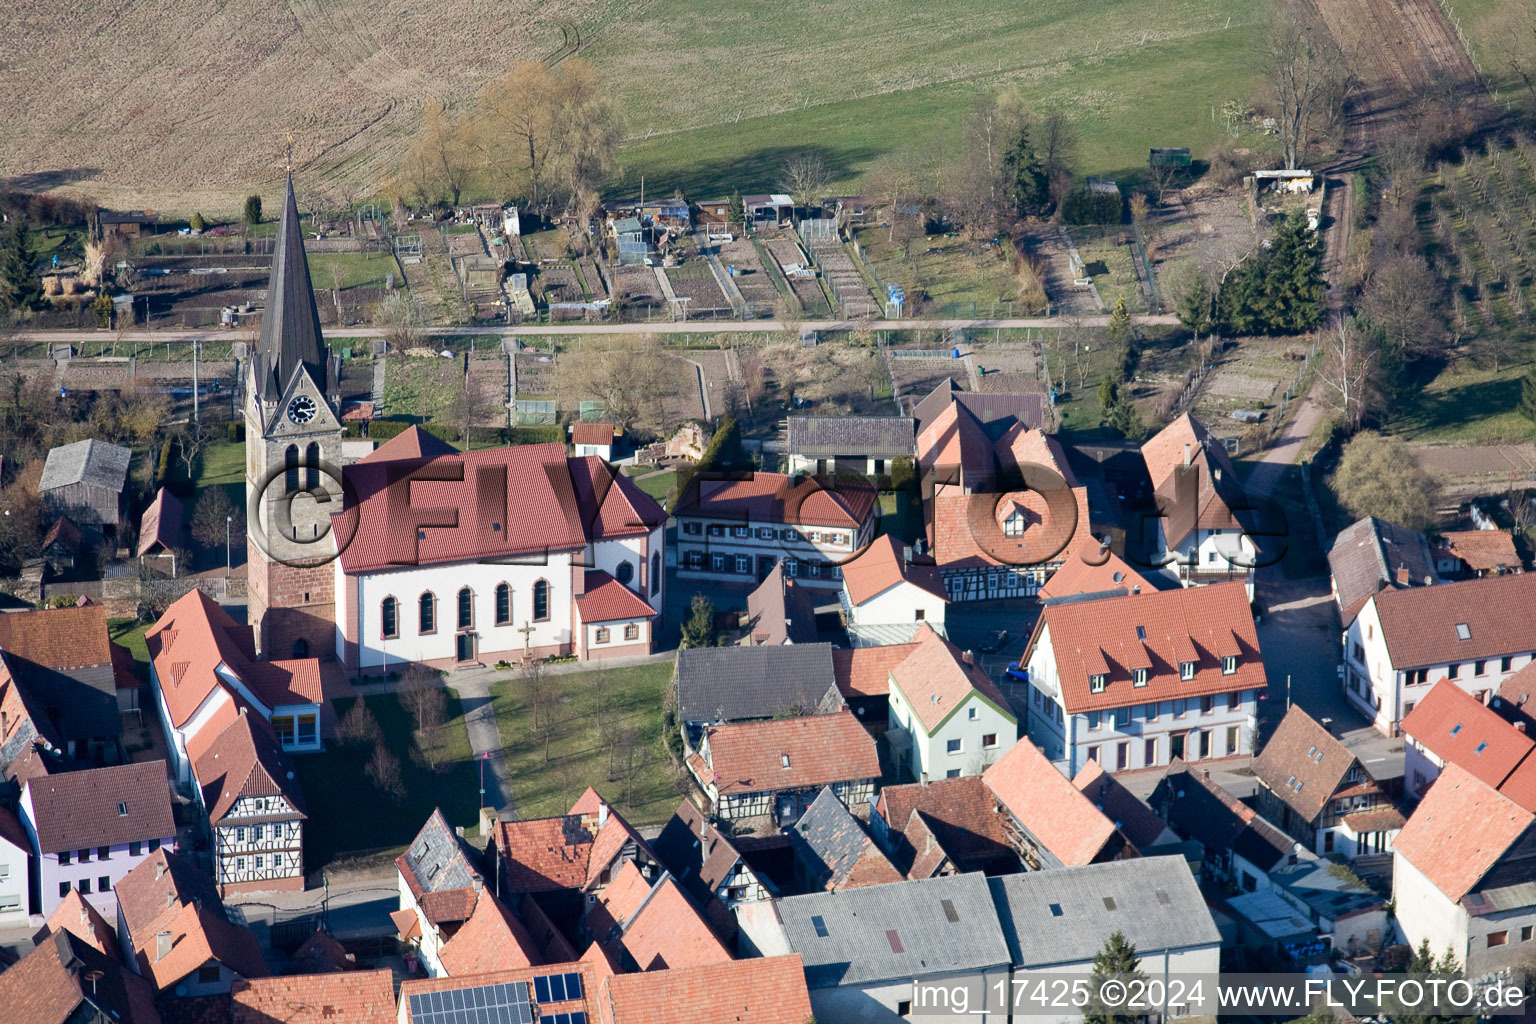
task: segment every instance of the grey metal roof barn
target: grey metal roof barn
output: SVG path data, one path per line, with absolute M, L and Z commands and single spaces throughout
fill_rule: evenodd
M 1163 856 L 1116 861 L 998 877 L 988 880 L 1015 968 L 1034 968 L 1090 962 L 1112 932 L 1120 930 L 1143 958 L 1160 951 L 1219 945 L 1220 935 L 1183 856 Z
M 893 458 L 913 455 L 915 448 L 914 420 L 910 417 L 883 417 L 861 416 L 836 417 L 820 416 L 793 416 L 788 419 L 786 448 L 790 453 L 813 457 L 827 457 L 860 455 L 878 458 Z
M 830 643 L 683 649 L 678 652 L 675 674 L 678 686 L 679 719 L 685 723 L 714 723 L 771 718 L 791 707 L 813 712 L 836 710 L 840 703 L 835 682 Z
M 778 908 L 791 949 L 803 958 L 807 984 L 812 989 L 890 981 L 1007 966 L 1010 953 L 985 877 L 979 872 L 790 897 L 779 901 Z M 1037 877 L 1055 878 L 1060 872 L 1048 872 Z
M 131 457 L 130 449 L 93 439 L 88 439 L 52 449 L 48 455 L 38 487 L 41 492 L 72 484 L 82 483 L 111 488 L 118 492 L 123 488 Z

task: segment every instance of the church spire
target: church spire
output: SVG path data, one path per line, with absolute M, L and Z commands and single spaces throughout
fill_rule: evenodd
M 263 400 L 276 400 L 288 385 L 297 367 L 303 364 L 323 393 L 331 393 L 325 347 L 302 238 L 291 173 L 287 177 L 284 204 L 278 228 L 261 329 L 255 357 Z

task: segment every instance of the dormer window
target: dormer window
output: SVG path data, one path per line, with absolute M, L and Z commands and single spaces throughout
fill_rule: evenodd
M 1464 623 L 1459 623 L 1455 626 L 1458 640 L 1462 641 L 1466 641 L 1470 639 L 1470 629 L 1468 624 Z
M 1138 668 L 1134 670 L 1133 679 L 1133 685 L 1137 687 L 1147 686 L 1149 670 L 1145 668 Z
M 1237 662 L 1236 656 L 1224 656 L 1222 662 L 1222 670 L 1223 674 L 1228 675 L 1234 674 L 1236 670 Z
M 1090 676 L 1090 690 L 1094 693 L 1100 693 L 1104 692 L 1107 682 L 1107 676 L 1104 674 L 1094 674 Z
M 1195 661 L 1180 662 L 1180 678 L 1185 681 L 1192 680 L 1195 675 Z
M 1005 518 L 1003 525 L 1004 536 L 1017 537 L 1024 535 L 1026 522 L 1024 514 L 1016 508 Z

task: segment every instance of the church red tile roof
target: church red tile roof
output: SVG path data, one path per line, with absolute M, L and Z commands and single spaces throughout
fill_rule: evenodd
M 587 624 L 632 619 L 649 618 L 657 614 L 651 605 L 633 591 L 604 571 L 588 569 L 585 573 L 584 593 L 574 599 L 582 622 Z
M 1517 841 L 1531 830 L 1536 815 L 1489 787 L 1453 763 L 1446 765 L 1394 841 L 1394 851 L 1426 876 L 1449 900 L 1458 901 L 1471 891 Z
M 874 741 L 852 713 L 846 710 L 830 714 L 722 725 L 706 729 L 705 740 L 709 750 L 705 782 L 712 776 L 720 793 L 742 793 L 804 788 L 844 781 L 877 778 L 881 775 Z
M 392 974 L 388 969 L 351 972 L 297 975 L 252 979 L 237 979 L 232 986 L 233 1024 L 394 1024 L 397 1012 Z
M 458 448 L 416 425 L 411 425 L 395 437 L 388 440 L 358 462 L 363 463 L 376 463 L 417 459 L 426 460 L 440 456 L 458 454 Z
M 1103 853 L 1118 833 L 1114 823 L 1085 796 L 1050 762 L 1028 738 L 1019 739 L 1003 757 L 985 770 L 983 780 L 999 802 L 1066 867 L 1090 864 Z
M 646 534 L 666 521 L 667 513 L 652 497 L 643 491 L 628 477 L 596 456 L 568 458 L 567 464 L 579 507 L 581 521 L 593 540 Z
M 603 982 L 607 997 L 602 1024 L 675 1024 L 682 1007 L 690 1024 L 803 1024 L 813 1018 L 802 962 L 798 953 L 636 974 L 615 975 Z
M 1265 687 L 1265 672 L 1245 585 L 1237 581 L 1084 602 L 1045 606 L 1020 664 L 1026 666 L 1037 645 L 1048 630 L 1066 711 L 1074 713 Z M 1180 679 L 1180 663 L 1193 659 L 1196 665 L 1194 679 Z M 1108 674 L 1104 692 L 1091 692 L 1090 675 Z M 1222 658 L 1230 654 L 1238 658 L 1234 674 L 1224 674 Z M 1133 668 L 1149 668 L 1148 683 L 1134 685 Z
M 348 507 L 333 518 L 343 572 L 352 573 L 578 549 L 587 541 L 578 501 L 562 444 L 551 443 L 440 454 L 424 459 L 390 457 L 387 446 L 346 469 Z

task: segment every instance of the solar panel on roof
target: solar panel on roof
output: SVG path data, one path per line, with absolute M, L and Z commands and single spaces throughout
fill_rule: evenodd
M 534 1019 L 526 982 L 479 986 L 410 995 L 409 1002 L 412 1024 L 533 1024 Z

